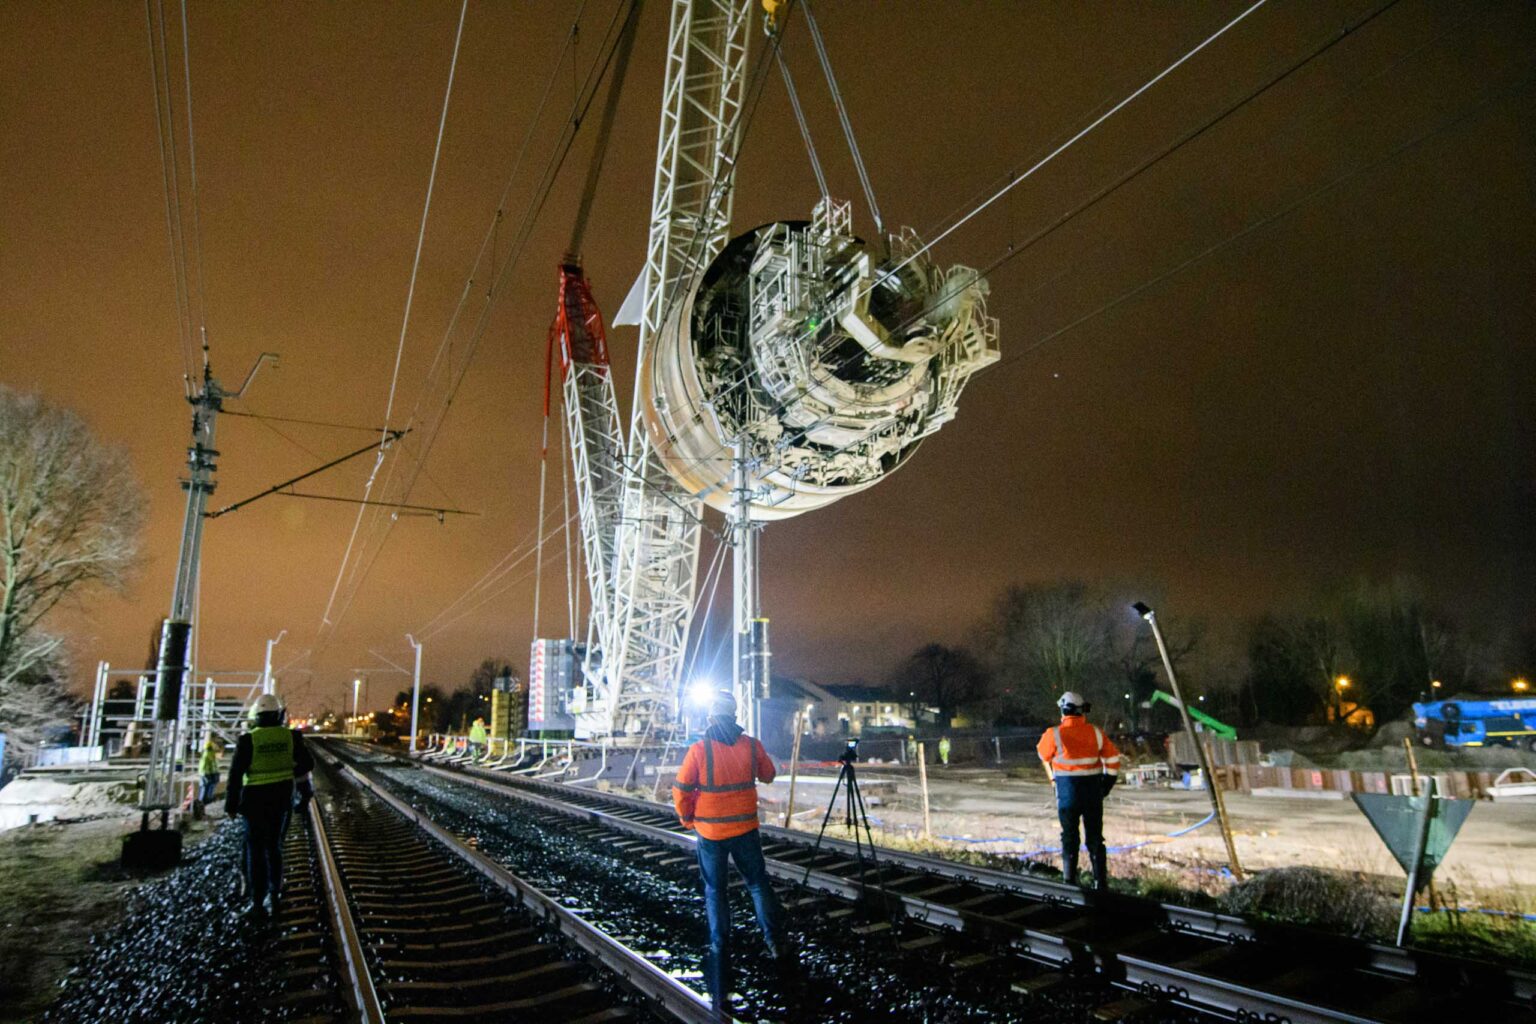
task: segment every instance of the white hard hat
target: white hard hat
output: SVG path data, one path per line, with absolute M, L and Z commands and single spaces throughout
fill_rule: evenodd
M 261 694 L 251 706 L 248 713 L 250 718 L 254 720 L 260 715 L 270 713 L 281 713 L 283 706 L 276 694 Z
M 708 717 L 733 718 L 737 715 L 737 701 L 731 691 L 722 689 L 715 694 L 709 708 Z
M 1087 711 L 1090 706 L 1081 695 L 1073 691 L 1067 691 L 1058 699 L 1058 707 L 1062 714 L 1081 714 Z

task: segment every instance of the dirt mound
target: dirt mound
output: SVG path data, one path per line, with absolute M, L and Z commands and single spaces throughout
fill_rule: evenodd
M 1223 909 L 1238 915 L 1316 927 L 1356 937 L 1381 938 L 1391 934 L 1396 924 L 1397 912 L 1393 902 L 1375 889 L 1364 875 L 1306 867 L 1287 867 L 1262 871 L 1233 886 L 1223 897 Z

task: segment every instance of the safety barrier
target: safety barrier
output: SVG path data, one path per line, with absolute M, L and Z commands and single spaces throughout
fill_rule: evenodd
M 1224 789 L 1250 792 L 1255 789 L 1350 792 L 1390 794 L 1397 791 L 1393 781 L 1397 777 L 1407 778 L 1407 773 L 1399 771 L 1366 771 L 1342 769 L 1307 768 L 1238 764 L 1215 767 L 1212 772 Z M 1491 798 L 1490 790 L 1496 773 L 1475 771 L 1420 772 L 1421 779 L 1432 776 L 1436 781 L 1437 791 L 1448 798 L 1465 799 Z

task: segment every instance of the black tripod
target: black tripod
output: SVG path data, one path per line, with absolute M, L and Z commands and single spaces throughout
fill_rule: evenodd
M 844 799 L 844 825 L 852 832 L 859 869 L 860 889 L 867 888 L 865 873 L 866 858 L 872 869 L 876 867 L 872 833 L 866 808 L 857 780 L 856 768 L 858 739 L 851 739 L 839 759 L 842 766 L 834 786 L 802 883 L 808 882 L 811 869 L 841 791 Z

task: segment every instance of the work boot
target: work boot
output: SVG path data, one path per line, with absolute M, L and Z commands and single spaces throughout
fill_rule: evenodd
M 1089 855 L 1093 879 L 1093 889 L 1098 892 L 1106 892 L 1108 888 L 1107 863 L 1107 851 L 1101 850 L 1090 850 Z
M 1070 854 L 1063 853 L 1063 883 L 1070 885 L 1076 885 L 1078 880 L 1078 858 L 1075 850 Z

